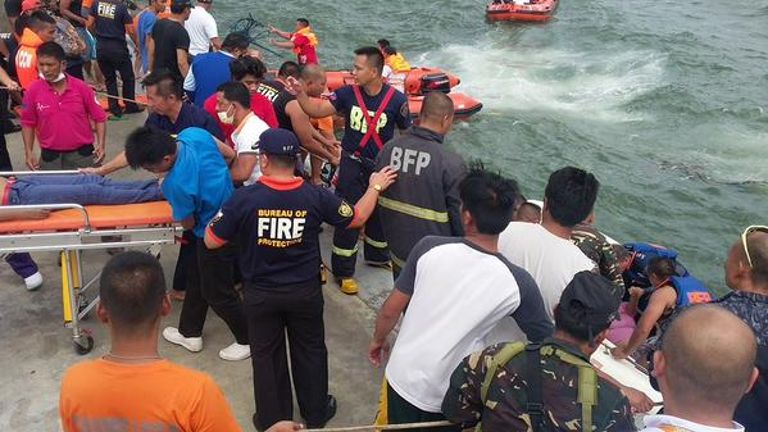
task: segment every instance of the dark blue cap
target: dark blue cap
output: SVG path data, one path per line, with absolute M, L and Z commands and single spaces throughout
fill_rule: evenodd
M 298 139 L 294 133 L 288 130 L 279 128 L 270 128 L 261 134 L 259 142 L 259 151 L 265 153 L 275 155 L 286 155 L 295 156 L 300 152 L 300 148 Z

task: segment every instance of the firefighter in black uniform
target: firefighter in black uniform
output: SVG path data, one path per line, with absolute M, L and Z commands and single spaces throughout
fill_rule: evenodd
M 357 83 L 339 88 L 327 100 L 320 102 L 310 99 L 299 80 L 289 79 L 288 89 L 294 93 L 303 110 L 311 117 L 319 118 L 337 114 L 345 116 L 345 132 L 342 141 L 342 155 L 339 167 L 337 193 L 350 203 L 357 202 L 369 186 L 368 179 L 375 169 L 376 157 L 386 142 L 393 138 L 396 127 L 403 130 L 412 126 L 406 96 L 384 82 L 381 75 L 385 60 L 377 47 L 365 47 L 356 50 L 353 74 Z M 358 247 L 359 230 L 335 229 L 332 256 L 332 270 L 344 293 L 353 295 L 358 292 L 357 282 L 353 279 Z M 390 259 L 388 249 L 377 213 L 375 211 L 365 228 L 365 259 L 368 264 L 390 268 Z
M 261 431 L 279 421 L 293 419 L 293 407 L 285 333 L 287 329 L 291 360 L 291 368 L 301 414 L 309 428 L 321 428 L 336 413 L 336 399 L 328 393 L 328 373 L 327 352 L 324 338 L 323 299 L 321 288 L 319 235 L 321 223 L 325 222 L 340 228 L 360 228 L 374 211 L 379 194 L 395 181 L 396 173 L 389 167 L 370 175 L 370 186 L 354 208 L 344 200 L 323 188 L 314 186 L 293 175 L 300 149 L 297 137 L 292 132 L 282 129 L 270 129 L 261 134 L 259 162 L 263 177 L 253 185 L 238 189 L 206 229 L 205 242 L 208 248 L 218 248 L 237 238 L 240 245 L 240 264 L 243 272 L 244 300 L 252 358 L 254 389 L 257 412 L 254 416 L 254 425 Z
M 387 143 L 378 155 L 377 169 L 388 166 L 398 172 L 398 182 L 386 191 L 379 199 L 379 214 L 389 248 L 392 265 L 393 277 L 397 278 L 414 245 L 427 235 L 446 236 L 464 236 L 460 213 L 460 202 L 458 186 L 466 173 L 466 166 L 461 156 L 442 145 L 444 137 L 452 127 L 454 111 L 452 100 L 444 93 L 431 92 L 424 98 L 418 125 Z

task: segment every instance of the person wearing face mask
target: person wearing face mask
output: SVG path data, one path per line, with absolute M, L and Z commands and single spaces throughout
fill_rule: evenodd
M 233 60 L 229 64 L 229 70 L 231 74 L 231 81 L 241 82 L 247 89 L 250 94 L 250 108 L 254 115 L 264 122 L 270 127 L 278 127 L 278 123 L 275 112 L 271 102 L 263 95 L 257 92 L 257 90 L 267 70 L 263 63 L 257 58 L 250 56 L 246 56 Z M 224 123 L 219 119 L 217 104 L 218 104 L 218 94 L 215 92 L 206 99 L 203 105 L 206 112 L 216 120 L 226 139 L 227 144 L 236 149 L 236 143 L 231 140 L 232 134 L 236 126 Z
M 184 90 L 195 95 L 192 99 L 196 106 L 201 107 L 208 98 L 215 93 L 218 86 L 230 80 L 230 63 L 248 53 L 249 38 L 241 33 L 234 32 L 226 36 L 219 51 L 196 55 L 191 65 L 190 70 L 184 81 Z
M 23 141 L 25 148 L 27 167 L 32 170 L 70 170 L 89 167 L 102 162 L 105 156 L 106 114 L 97 101 L 93 90 L 80 80 L 65 74 L 65 53 L 62 47 L 54 42 L 45 42 L 37 50 L 37 64 L 40 79 L 32 83 L 25 93 L 21 120 Z M 41 147 L 40 158 L 35 154 L 34 147 L 36 137 Z M 95 123 L 96 138 L 91 128 L 91 120 Z
M 258 164 L 259 144 L 262 133 L 269 129 L 269 126 L 252 112 L 250 106 L 250 100 L 251 96 L 247 88 L 241 82 L 231 82 L 220 85 L 217 91 L 217 116 L 222 123 L 235 127 L 229 138 L 234 143 L 237 156 L 229 168 L 233 181 L 237 184 L 243 183 L 246 187 L 253 184 L 261 177 L 261 171 Z

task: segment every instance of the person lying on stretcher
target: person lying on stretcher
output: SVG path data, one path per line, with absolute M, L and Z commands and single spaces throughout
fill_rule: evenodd
M 34 175 L 15 178 L 0 178 L 0 192 L 3 206 L 12 205 L 60 204 L 99 205 L 119 205 L 164 200 L 157 179 L 133 181 L 117 181 L 95 175 L 73 174 L 75 175 Z M 26 218 L 33 219 L 41 219 L 47 217 L 49 213 L 44 210 L 25 210 L 5 209 L 0 206 L 0 221 Z

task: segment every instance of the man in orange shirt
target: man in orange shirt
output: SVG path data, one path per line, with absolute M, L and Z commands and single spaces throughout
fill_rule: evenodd
M 45 42 L 49 42 L 54 40 L 56 29 L 56 21 L 49 15 L 42 11 L 36 11 L 30 15 L 28 19 L 20 40 L 20 45 L 17 53 L 15 59 L 16 70 L 20 85 L 26 90 L 34 81 L 38 79 L 37 48 Z
M 98 318 L 109 327 L 111 338 L 111 350 L 101 358 L 80 363 L 70 368 L 63 377 L 60 398 L 60 415 L 64 432 L 114 429 L 115 425 L 122 425 L 131 430 L 242 431 L 222 391 L 209 375 L 177 365 L 161 357 L 158 352 L 158 340 L 160 321 L 171 312 L 171 303 L 166 291 L 165 277 L 158 261 L 149 254 L 133 251 L 117 255 L 106 264 L 100 279 L 100 302 L 97 309 Z

